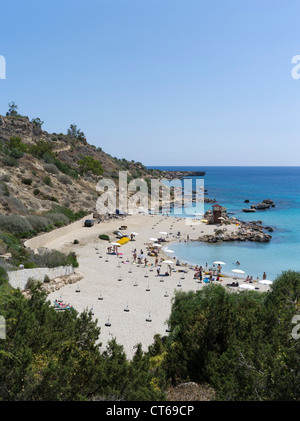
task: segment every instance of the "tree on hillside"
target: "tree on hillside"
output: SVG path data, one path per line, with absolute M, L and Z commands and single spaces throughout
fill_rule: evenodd
M 6 114 L 6 116 L 18 116 L 18 111 L 17 113 L 18 107 L 15 103 L 16 102 L 11 102 L 7 105 L 9 106 L 9 110 Z
M 36 127 L 41 128 L 44 123 L 40 118 L 35 118 L 34 120 L 33 118 L 31 122 L 36 126 Z
M 80 141 L 86 141 L 86 138 L 84 132 L 77 128 L 77 125 L 73 124 L 71 124 L 69 129 L 68 130 L 67 134 L 71 137 L 75 138 Z

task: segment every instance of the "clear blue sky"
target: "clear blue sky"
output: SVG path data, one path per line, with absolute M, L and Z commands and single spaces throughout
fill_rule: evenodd
M 45 122 L 43 128 L 48 131 L 65 133 L 72 122 L 87 134 L 88 141 L 114 156 L 142 162 L 148 165 L 299 165 L 300 147 L 300 81 L 291 77 L 292 57 L 300 53 L 300 0 L 84 0 L 25 0 L 1 3 L 0 54 L 7 59 L 7 80 L 0 80 L 0 113 L 4 115 L 11 100 L 19 105 L 19 112 L 32 118 L 39 117 Z

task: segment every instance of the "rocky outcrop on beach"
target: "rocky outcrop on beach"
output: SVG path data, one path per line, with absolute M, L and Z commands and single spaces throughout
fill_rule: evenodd
M 51 280 L 45 281 L 41 284 L 41 289 L 47 293 L 48 294 L 58 290 L 69 284 L 73 284 L 79 282 L 82 278 L 83 280 L 83 275 L 78 273 L 74 273 L 74 274 L 67 275 L 60 277 L 55 278 Z M 28 290 L 24 290 L 26 291 L 23 291 L 24 296 L 28 298 L 30 295 L 30 291 Z
M 264 242 L 269 242 L 272 236 L 263 232 L 250 231 L 244 232 L 240 231 L 236 233 L 228 233 L 218 229 L 215 235 L 206 235 L 199 237 L 198 241 L 206 242 L 211 243 L 231 241 L 248 241 L 261 242 L 266 243 Z
M 222 214 L 222 221 L 214 231 L 214 234 L 206 235 L 199 237 L 198 241 L 212 243 L 224 241 L 245 241 L 264 242 L 268 242 L 271 240 L 272 236 L 264 231 L 273 232 L 275 228 L 268 226 L 263 226 L 261 221 L 255 221 L 245 222 L 241 221 L 234 217 L 229 218 L 226 208 L 222 207 L 221 216 Z M 209 209 L 205 214 L 204 218 L 209 221 L 207 223 L 212 223 L 213 216 L 213 212 Z M 233 232 L 227 230 L 227 225 L 238 225 L 238 229 Z

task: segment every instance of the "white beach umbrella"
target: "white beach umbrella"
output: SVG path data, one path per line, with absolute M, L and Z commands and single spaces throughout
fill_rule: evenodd
M 109 245 L 116 246 L 120 247 L 122 245 L 120 244 L 115 242 L 111 242 L 113 243 L 109 243 L 111 244 Z
M 160 234 L 165 235 L 167 235 L 167 232 L 162 231 L 161 233 L 160 231 Z
M 142 259 L 140 258 L 146 258 L 147 256 L 143 254 L 139 254 L 138 257 L 138 258 Z
M 166 260 L 161 263 L 170 264 L 174 264 L 174 262 L 170 260 Z
M 239 269 L 235 269 L 231 271 L 234 273 L 237 274 L 244 274 L 245 272 Z
M 156 238 L 151 237 L 151 238 L 148 239 L 155 242 L 159 240 Z
M 231 271 L 234 273 L 241 274 L 242 274 L 246 273 L 242 270 L 238 269 L 235 269 Z
M 262 280 L 257 282 L 261 283 L 259 284 L 269 285 L 273 283 L 272 281 L 268 280 Z
M 169 249 L 165 249 L 164 251 L 168 253 L 176 253 L 174 251 Z
M 246 284 L 243 284 L 239 285 L 239 288 L 244 289 L 254 290 L 256 288 L 252 285 Z
M 154 243 L 153 246 L 156 247 L 162 247 L 162 245 L 160 244 Z
M 225 220 L 225 218 L 224 217 L 220 217 L 217 219 L 221 220 Z
M 221 261 L 216 261 L 212 263 L 216 264 L 225 265 L 227 264 Z

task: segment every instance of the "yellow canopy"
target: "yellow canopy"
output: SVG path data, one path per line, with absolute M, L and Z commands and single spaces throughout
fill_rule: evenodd
M 124 237 L 117 241 L 117 243 L 118 243 L 122 245 L 123 245 L 130 241 L 131 240 L 127 237 Z

